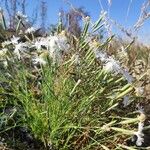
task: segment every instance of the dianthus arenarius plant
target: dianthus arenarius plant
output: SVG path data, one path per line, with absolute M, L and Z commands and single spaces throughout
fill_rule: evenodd
M 5 132 L 8 130 L 17 126 L 26 127 L 34 136 L 36 138 L 44 142 L 46 147 L 52 146 L 55 149 L 115 149 L 124 144 L 124 140 L 128 137 L 124 135 L 131 135 L 135 133 L 131 130 L 133 126 L 129 126 L 129 123 L 134 123 L 138 121 L 135 119 L 129 118 L 128 113 L 131 115 L 130 109 L 128 110 L 122 110 L 119 108 L 123 108 L 122 100 L 124 96 L 132 94 L 134 88 L 131 76 L 122 68 L 120 63 L 110 56 L 104 51 L 113 37 L 108 38 L 106 41 L 102 42 L 92 36 L 96 31 L 102 27 L 102 18 L 93 24 L 89 33 L 90 22 L 89 18 L 85 18 L 85 24 L 80 38 L 75 37 L 64 30 L 62 32 L 62 23 L 59 24 L 58 29 L 55 35 L 51 35 L 44 37 L 35 37 L 33 28 L 30 30 L 25 31 L 24 37 L 18 35 L 6 40 L 1 43 L 0 58 L 1 62 L 0 75 L 0 96 L 3 101 L 1 103 L 1 110 L 10 109 L 10 113 L 1 125 L 1 132 Z M 6 112 L 4 110 L 0 117 L 6 116 Z M 124 129 L 128 127 L 128 130 Z

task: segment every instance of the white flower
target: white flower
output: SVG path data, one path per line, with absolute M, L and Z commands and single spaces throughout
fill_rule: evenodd
M 144 143 L 144 137 L 143 139 L 144 134 L 138 134 L 140 133 L 136 134 L 137 138 L 136 145 L 138 146 L 142 146 L 143 141 Z
M 96 58 L 101 60 L 103 62 L 107 61 L 107 54 L 105 53 L 100 52 L 96 50 L 95 53 Z
M 11 38 L 11 42 L 13 45 L 18 44 L 18 42 L 20 38 L 18 37 L 13 36 L 13 38 Z
M 121 72 L 124 77 L 128 82 L 128 83 L 132 83 L 133 81 L 133 77 L 130 75 L 128 71 L 124 69 L 124 71 L 122 68 Z
M 35 32 L 36 30 L 36 28 L 32 27 L 28 28 L 25 32 L 25 33 L 29 33 L 30 34 Z
M 104 64 L 104 68 L 105 70 L 110 72 L 119 73 L 121 69 L 120 65 L 117 61 L 110 57 L 111 58 L 108 58 L 106 63 Z
M 144 123 L 143 122 L 139 122 L 138 127 L 138 132 L 141 133 L 142 133 L 142 132 L 144 128 Z
M 138 126 L 138 131 L 134 133 L 137 137 L 136 144 L 138 146 L 142 146 L 142 144 L 144 141 L 144 132 L 143 134 L 144 126 L 144 122 L 146 118 L 146 116 L 145 116 L 143 108 L 141 108 L 138 104 L 140 115 L 138 117 L 139 121 Z
M 108 55 L 104 52 L 102 52 L 97 50 L 99 49 L 95 48 L 92 47 L 96 57 L 98 59 L 102 62 L 104 63 L 103 69 L 106 71 L 110 72 L 117 73 L 117 74 L 121 72 L 121 66 L 119 62 L 120 61 L 117 61 L 113 58 L 109 56 L 106 56 Z
M 79 54 L 75 54 L 74 56 L 74 60 L 75 64 L 79 65 L 80 63 L 80 59 Z
M 70 47 L 71 46 L 67 43 L 67 39 L 64 35 L 63 37 L 60 36 L 58 41 L 57 42 L 59 49 L 64 50 L 62 51 L 67 52 Z
M 17 43 L 19 44 L 15 44 L 14 54 L 18 57 L 19 60 L 21 57 L 20 52 L 22 52 L 26 50 L 27 50 L 27 45 L 24 43 Z
M 33 64 L 37 65 L 36 64 L 46 65 L 48 63 L 44 60 L 45 59 L 41 57 L 37 57 L 32 59 L 33 60 Z
M 62 51 L 67 52 L 67 51 L 70 47 L 71 46 L 67 43 L 67 39 L 65 35 L 63 35 L 63 33 L 59 35 L 51 36 L 49 38 L 49 46 L 50 50 L 55 51 L 57 48 L 57 52 L 58 50 Z
M 144 87 L 137 87 L 136 86 L 135 91 L 137 95 L 142 95 L 144 92 Z
M 21 12 L 19 11 L 15 14 L 18 16 L 23 19 L 26 19 L 27 17 L 27 15 L 25 15 Z
M 16 14 L 16 18 L 19 19 L 20 19 L 25 22 L 28 23 L 29 21 L 27 15 L 23 14 L 22 12 L 18 11 Z
M 123 75 L 124 77 L 128 82 L 129 83 L 131 83 L 133 81 L 133 77 L 131 76 L 127 70 L 122 68 L 120 62 L 116 60 L 112 57 L 110 56 L 106 56 L 108 55 L 104 52 L 98 51 L 98 50 L 97 48 L 92 46 L 92 48 L 95 54 L 96 58 L 100 60 L 103 64 L 103 69 L 106 71 L 111 72 L 116 74 L 120 74 L 119 73 Z
M 66 39 L 65 35 L 57 35 L 53 36 L 50 36 L 48 41 L 48 45 L 50 57 L 52 57 L 54 61 L 61 62 L 62 60 L 63 54 L 68 52 L 68 51 L 70 47 L 70 46 L 67 42 L 67 37 Z
M 59 52 L 60 54 L 60 50 L 61 50 L 59 45 L 58 44 L 59 39 L 58 38 L 57 36 L 52 36 L 49 42 L 49 48 L 50 56 L 53 57 L 53 56 L 58 54 Z
M 123 100 L 122 104 L 123 102 L 123 107 L 125 107 L 129 105 L 130 103 L 129 99 L 131 98 L 127 95 L 125 96 L 124 96 Z
M 138 130 L 139 131 L 135 132 L 135 134 L 137 137 L 136 145 L 139 146 L 141 146 L 144 141 L 144 135 L 143 131 L 144 127 L 144 123 L 143 122 L 139 122 L 138 125 Z
M 88 16 L 87 16 L 83 18 L 85 22 L 89 22 L 90 21 L 90 17 Z
M 53 50 L 58 47 L 56 47 L 58 41 L 58 37 L 56 36 L 51 36 L 49 42 L 49 47 Z
M 41 42 L 37 41 L 34 43 L 34 48 L 35 46 L 37 50 L 41 50 L 42 45 Z
M 50 57 L 55 61 L 56 61 L 56 60 L 60 62 L 62 59 L 63 54 L 68 52 L 68 50 L 70 47 L 69 43 L 68 45 L 67 37 L 64 35 L 63 31 L 60 35 L 49 36 L 45 38 L 38 38 L 34 41 L 33 46 L 34 47 L 39 51 L 42 50 L 42 46 L 44 46 L 49 52 Z
M 48 50 L 48 39 L 46 38 L 39 38 L 38 40 L 37 38 L 33 45 L 33 47 L 34 47 L 39 51 L 42 49 L 42 45 L 43 46 L 47 47 Z

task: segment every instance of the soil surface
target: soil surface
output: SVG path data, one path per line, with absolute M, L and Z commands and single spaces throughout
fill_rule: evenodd
M 50 148 L 45 148 L 44 144 L 40 141 L 35 139 L 32 134 L 31 134 L 24 128 L 14 128 L 16 129 L 12 129 L 2 134 L 0 134 L 0 150 L 48 150 L 48 149 L 50 150 Z

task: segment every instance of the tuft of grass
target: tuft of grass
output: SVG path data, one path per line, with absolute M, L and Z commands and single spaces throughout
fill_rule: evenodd
M 124 142 L 126 138 L 134 133 L 133 129 L 136 122 L 135 115 L 131 112 L 133 108 L 128 108 L 129 110 L 122 109 L 122 100 L 125 95 L 132 95 L 134 90 L 134 85 L 131 83 L 127 83 L 122 76 L 118 74 L 116 75 L 104 69 L 102 63 L 96 57 L 93 49 L 95 45 L 90 46 L 90 41 L 87 40 L 89 33 L 89 29 L 93 33 L 103 26 L 101 24 L 102 19 L 100 18 L 93 26 L 92 31 L 90 28 L 89 19 L 85 24 L 80 38 L 78 39 L 68 34 L 68 39 L 70 39 L 70 45 L 73 43 L 71 50 L 68 54 L 64 54 L 61 63 L 57 62 L 53 62 L 53 58 L 47 56 L 45 61 L 47 62 L 46 65 L 39 64 L 34 66 L 31 60 L 27 61 L 22 57 L 20 61 L 12 55 L 10 50 L 7 58 L 8 66 L 1 69 L 0 76 L 0 91 L 1 103 L 0 107 L 1 113 L 1 133 L 17 127 L 26 127 L 33 135 L 37 139 L 43 142 L 47 149 L 51 147 L 54 149 L 64 150 L 75 149 L 119 149 L 124 148 Z M 112 36 L 103 43 L 99 43 L 95 46 L 100 50 L 106 49 L 114 36 Z M 62 34 L 62 21 L 58 27 L 58 33 Z M 76 61 L 73 56 L 77 53 L 80 58 Z M 8 107 L 9 113 L 5 112 Z M 28 41 L 32 43 L 32 38 Z M 35 49 L 35 54 L 39 51 Z

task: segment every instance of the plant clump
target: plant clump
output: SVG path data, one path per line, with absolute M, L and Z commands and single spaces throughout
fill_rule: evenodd
M 104 40 L 96 38 L 97 31 L 103 27 L 103 17 L 101 16 L 97 22 L 90 26 L 90 18 L 85 19 L 83 29 L 80 37 L 76 37 L 61 27 L 63 23 L 59 23 L 58 29 L 54 35 L 36 36 L 37 29 L 30 27 L 23 31 L 21 28 L 22 17 L 26 16 L 19 16 L 20 21 L 17 26 L 16 33 L 9 37 L 5 37 L 0 40 L 0 107 L 0 113 L 1 125 L 0 133 L 10 133 L 17 130 L 25 136 L 23 137 L 31 142 L 39 141 L 40 145 L 48 149 L 60 149 L 64 150 L 69 149 L 123 149 L 128 146 L 126 142 L 127 138 L 137 135 L 134 147 L 141 146 L 144 142 L 144 123 L 146 119 L 142 121 L 135 115 L 140 112 L 134 112 L 137 98 L 136 93 L 142 90 L 136 88 L 136 82 L 127 70 L 117 58 L 108 54 L 107 50 L 109 43 L 113 40 L 114 36 L 108 38 Z M 2 29 L 3 34 L 7 33 L 5 28 Z M 137 133 L 136 124 L 139 125 Z M 17 142 L 12 144 L 14 146 Z

